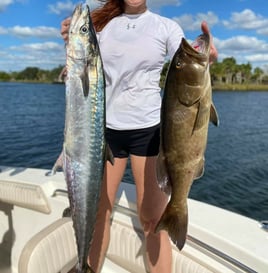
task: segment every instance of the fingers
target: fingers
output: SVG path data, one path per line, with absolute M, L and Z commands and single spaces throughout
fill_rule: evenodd
M 218 52 L 214 44 L 212 35 L 209 29 L 208 25 L 206 21 L 202 21 L 201 25 L 201 29 L 204 34 L 209 34 L 211 39 L 210 54 L 210 58 L 209 56 L 210 63 L 213 63 L 218 57 Z
M 206 21 L 202 21 L 201 25 L 201 29 L 204 34 L 209 34 L 210 36 L 210 31 L 208 25 Z
M 62 37 L 65 42 L 69 41 L 68 40 L 69 27 L 70 27 L 71 18 L 68 18 L 64 20 L 61 23 L 61 30 L 60 32 Z

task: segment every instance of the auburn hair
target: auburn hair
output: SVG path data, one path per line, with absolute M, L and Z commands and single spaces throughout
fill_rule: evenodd
M 102 6 L 92 11 L 91 15 L 92 21 L 96 31 L 99 32 L 105 27 L 107 23 L 115 17 L 119 16 L 120 15 L 124 12 L 124 0 L 99 0 L 100 2 L 104 2 Z

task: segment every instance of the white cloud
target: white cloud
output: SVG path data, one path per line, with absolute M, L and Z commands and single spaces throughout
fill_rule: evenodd
M 248 30 L 253 29 L 260 29 L 267 28 L 268 26 L 268 18 L 266 18 L 260 15 L 256 15 L 253 11 L 249 9 L 246 9 L 241 12 L 233 12 L 229 21 L 225 20 L 223 21 L 223 25 L 228 28 L 233 29 L 244 29 Z
M 46 42 L 44 43 L 35 43 L 23 44 L 19 46 L 11 46 L 10 49 L 13 50 L 18 51 L 22 51 L 26 52 L 27 51 L 32 52 L 43 51 L 41 52 L 54 51 L 63 51 L 64 49 L 63 45 L 53 42 Z
M 59 1 L 52 5 L 53 4 L 49 5 L 48 6 L 50 12 L 58 15 L 64 13 L 62 14 L 70 13 L 74 10 L 75 4 L 75 3 L 69 0 L 64 2 L 60 1 Z
M 254 63 L 258 62 L 261 63 L 266 62 L 267 64 L 268 60 L 268 53 L 266 54 L 253 54 L 245 57 L 248 61 L 252 63 L 254 62 Z
M 0 3 L 0 12 L 4 11 L 4 10 L 15 1 L 12 0 L 1 0 Z
M 7 34 L 8 32 L 6 28 L 5 30 L 5 28 L 0 26 L 0 35 Z
M 264 36 L 268 36 L 268 25 L 266 28 L 262 28 L 256 31 L 258 35 L 259 34 Z
M 268 52 L 268 45 L 265 41 L 257 39 L 256 37 L 244 36 L 239 35 L 241 36 L 235 36 L 228 39 L 219 41 L 220 40 L 214 39 L 214 41 L 219 51 L 238 52 L 257 52 L 255 51 L 262 52 Z
M 53 4 L 49 5 L 48 6 L 50 12 L 58 15 L 62 14 L 66 15 L 67 14 L 71 15 L 77 3 L 76 1 L 72 1 L 68 0 L 66 1 L 59 1 L 52 5 Z M 99 6 L 100 5 L 100 1 L 96 0 L 86 0 L 86 2 L 89 6 L 91 10 L 92 10 Z
M 86 0 L 86 2 L 89 6 L 91 10 L 95 9 L 95 8 L 100 6 L 101 4 L 101 2 L 97 0 Z
M 201 23 L 202 21 L 206 21 L 210 27 L 210 28 L 219 22 L 219 20 L 218 16 L 214 13 L 210 11 L 206 12 L 208 13 L 199 13 L 195 15 L 187 14 L 183 15 L 179 17 L 173 17 L 172 19 L 178 23 L 183 29 L 185 31 L 191 31 L 200 30 Z
M 1 51 L 0 66 L 4 66 L 6 71 L 20 71 L 28 67 L 38 67 L 42 69 L 52 69 L 60 65 L 65 63 L 65 54 L 64 45 L 53 42 L 46 42 L 44 43 L 35 43 L 23 44 L 19 46 L 12 46 L 5 50 L 6 51 Z
M 12 34 L 14 36 L 22 38 L 30 37 L 41 38 L 60 38 L 60 34 L 58 29 L 56 28 L 43 26 L 35 27 L 27 27 L 19 26 L 15 26 L 13 27 L 8 29 L 8 33 Z M 0 33 L 1 35 L 1 30 Z
M 214 37 L 214 42 L 218 50 L 219 54 L 219 61 L 221 61 L 225 58 L 234 57 L 239 64 L 250 62 L 253 67 L 260 66 L 258 67 L 263 67 L 268 60 L 268 44 L 264 41 L 252 36 L 242 36 L 240 35 L 229 38 L 225 40 L 220 40 Z

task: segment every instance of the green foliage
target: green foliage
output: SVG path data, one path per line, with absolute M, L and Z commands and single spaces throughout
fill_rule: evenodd
M 0 72 L 0 81 L 8 81 L 12 78 L 11 77 L 8 73 L 1 71 Z
M 21 81 L 42 82 L 52 82 L 57 81 L 58 77 L 64 66 L 62 65 L 61 65 L 51 70 L 44 70 L 37 67 L 28 67 L 21 71 L 17 72 L 13 72 L 9 73 L 0 71 L 0 81 Z
M 244 64 L 237 64 L 235 58 L 233 57 L 224 58 L 222 62 L 217 62 L 213 63 L 210 67 L 211 78 L 213 83 L 216 82 L 219 84 L 246 84 L 254 82 L 254 83 L 259 84 L 257 83 L 262 83 L 262 79 L 264 72 L 264 71 L 257 67 L 252 72 L 252 66 L 250 63 Z

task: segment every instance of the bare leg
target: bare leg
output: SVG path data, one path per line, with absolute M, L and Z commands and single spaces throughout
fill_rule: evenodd
M 119 159 L 121 158 L 115 158 L 114 166 L 107 162 L 105 171 L 100 200 L 99 208 L 97 216 L 96 225 L 92 243 L 89 255 L 89 259 L 88 261 L 95 273 L 99 273 L 101 269 L 102 265 L 104 261 L 105 255 L 109 245 L 110 235 L 110 219 L 118 188 L 123 176 L 126 166 L 127 162 L 127 158 Z
M 164 210 L 167 203 L 167 197 L 160 189 L 157 183 L 156 176 L 156 157 L 143 157 L 131 155 L 131 163 L 134 179 L 136 184 L 137 198 L 137 207 L 141 223 L 143 225 L 146 242 L 147 257 L 150 273 L 171 273 L 172 263 L 172 253 L 171 244 L 168 235 L 165 231 L 161 231 L 157 234 L 154 233 L 154 229 Z

